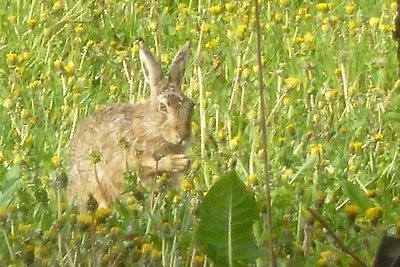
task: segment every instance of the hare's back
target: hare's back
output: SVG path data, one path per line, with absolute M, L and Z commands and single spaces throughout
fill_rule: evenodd
M 110 104 L 96 111 L 81 122 L 78 126 L 73 136 L 70 147 L 71 149 L 71 160 L 80 156 L 87 155 L 95 150 L 102 150 L 107 147 L 115 146 L 118 141 L 118 136 L 133 126 L 135 120 L 140 120 L 143 115 L 143 109 L 142 105 L 124 104 Z

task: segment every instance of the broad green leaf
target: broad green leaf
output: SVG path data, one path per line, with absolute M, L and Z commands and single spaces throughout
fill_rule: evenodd
M 244 266 L 255 261 L 259 253 L 255 240 L 253 230 L 253 224 L 258 215 L 255 199 L 253 194 L 247 190 L 244 184 L 238 177 L 236 173 L 233 171 L 223 177 L 211 187 L 200 206 L 200 220 L 196 235 L 196 242 L 206 255 L 214 262 L 215 266 Z
M 360 207 L 364 210 L 368 209 L 372 204 L 371 201 L 360 187 L 348 181 L 343 179 L 339 179 L 339 183 L 345 196 L 348 197 L 351 202 L 359 206 Z

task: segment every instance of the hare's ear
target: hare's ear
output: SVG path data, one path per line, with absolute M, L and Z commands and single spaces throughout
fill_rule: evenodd
M 143 41 L 140 41 L 140 46 L 139 55 L 141 63 L 142 70 L 146 81 L 150 86 L 150 88 L 152 91 L 156 89 L 159 85 L 163 78 L 163 76 L 162 69 L 160 64 L 151 51 L 148 49 Z
M 182 83 L 184 73 L 186 65 L 187 58 L 190 45 L 188 41 L 186 44 L 182 46 L 175 56 L 172 62 L 169 72 L 169 82 L 174 86 L 179 89 Z

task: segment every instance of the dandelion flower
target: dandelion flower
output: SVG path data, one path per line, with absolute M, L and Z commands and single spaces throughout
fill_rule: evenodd
M 230 2 L 225 4 L 225 8 L 228 12 L 232 12 L 236 6 L 234 2 Z
M 319 4 L 315 4 L 317 5 L 315 6 L 317 10 L 323 12 L 327 12 L 329 9 L 329 4 L 327 3 L 317 3 Z
M 70 61 L 64 68 L 65 71 L 68 76 L 72 76 L 74 75 L 76 70 L 74 62 Z
M 372 222 L 373 224 L 377 223 L 379 219 L 383 216 L 383 208 L 379 206 L 375 206 L 377 207 L 373 207 L 366 210 L 365 214 L 366 218 Z
M 17 62 L 18 58 L 18 57 L 16 53 L 11 52 L 7 54 L 6 55 L 6 60 L 7 64 L 11 66 L 12 65 L 13 65 Z
M 286 78 L 284 81 L 285 86 L 289 89 L 292 89 L 297 88 L 300 84 L 300 80 L 296 78 L 292 77 L 288 77 L 290 78 Z
M 212 15 L 216 15 L 220 14 L 221 10 L 221 6 L 219 5 L 213 5 L 215 6 L 211 6 L 208 10 Z
M 380 18 L 376 17 L 373 17 L 369 19 L 369 26 L 370 24 L 371 28 L 375 29 L 378 28 L 378 27 L 380 23 Z
M 359 206 L 354 204 L 349 204 L 345 206 L 345 212 L 349 221 L 354 221 L 358 214 L 359 214 L 360 210 Z
M 110 217 L 113 211 L 112 210 L 112 209 L 105 207 L 99 207 L 95 212 L 95 219 L 97 223 L 101 223 L 105 221 L 106 219 Z

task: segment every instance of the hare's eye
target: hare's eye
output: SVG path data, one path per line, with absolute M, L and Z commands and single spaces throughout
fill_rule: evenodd
M 160 103 L 159 108 L 159 110 L 163 112 L 167 112 L 167 108 L 165 104 L 164 103 Z

